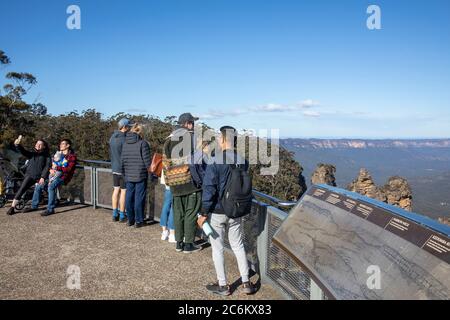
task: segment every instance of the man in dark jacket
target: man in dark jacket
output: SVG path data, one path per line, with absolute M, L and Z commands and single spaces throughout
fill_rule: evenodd
M 228 239 L 231 247 L 236 257 L 241 277 L 243 292 L 249 294 L 254 293 L 254 288 L 252 284 L 249 280 L 249 268 L 243 241 L 243 231 L 242 218 L 237 218 L 233 219 L 226 216 L 220 204 L 230 173 L 230 164 L 243 165 L 245 170 L 248 170 L 248 162 L 244 159 L 236 152 L 237 132 L 233 127 L 225 126 L 220 129 L 221 135 L 220 146 L 221 151 L 210 162 L 207 166 L 202 187 L 203 187 L 201 217 L 198 218 L 198 223 L 200 227 L 209 217 L 211 226 L 215 233 L 210 239 L 213 260 L 217 276 L 218 282 L 207 285 L 207 289 L 213 293 L 223 295 L 231 295 L 230 287 L 227 282 L 224 259 L 224 238 L 227 226 L 228 228 Z
M 121 174 L 122 168 L 121 160 L 122 148 L 125 141 L 126 134 L 129 130 L 130 126 L 129 120 L 124 118 L 118 122 L 118 130 L 115 130 L 109 140 L 111 165 L 113 178 L 113 186 L 112 201 L 113 213 L 112 219 L 115 221 L 126 222 L 125 210 L 126 188 L 124 179 L 122 173 Z
M 125 178 L 126 184 L 126 207 L 129 226 L 135 225 L 136 229 L 143 226 L 144 216 L 144 210 L 146 197 L 148 173 L 148 169 L 151 165 L 150 148 L 148 142 L 142 139 L 142 126 L 135 124 L 126 135 L 125 143 L 122 148 L 121 160 L 122 164 L 122 168 L 121 172 Z
M 29 159 L 24 179 L 19 189 L 15 195 L 11 207 L 7 212 L 8 216 L 15 214 L 15 207 L 22 196 L 31 186 L 38 184 L 43 186 L 47 178 L 48 178 L 51 162 L 49 154 L 48 145 L 45 141 L 41 139 L 36 142 L 34 150 L 30 151 L 26 150 L 21 144 L 21 135 L 15 142 L 15 147 L 25 158 Z
M 201 188 L 195 184 L 192 178 L 190 181 L 179 185 L 169 186 L 173 195 L 173 203 L 176 245 L 177 252 L 191 253 L 202 249 L 194 245 L 196 230 L 197 215 L 201 206 Z M 164 144 L 164 155 L 171 163 L 176 165 L 187 164 L 192 164 L 192 156 L 194 152 L 194 144 L 193 133 L 194 123 L 198 118 L 193 117 L 190 113 L 185 113 L 180 116 L 178 122 L 179 127 L 173 131 Z
M 75 170 L 77 161 L 77 157 L 72 147 L 72 143 L 70 139 L 61 139 L 59 146 L 59 150 L 63 155 L 66 163 L 68 164 L 64 166 L 55 165 L 57 166 L 51 169 L 50 170 L 50 174 L 54 174 L 57 172 L 56 176 L 53 181 L 48 183 L 48 203 L 47 208 L 45 212 L 41 213 L 41 216 L 47 216 L 55 213 L 56 202 L 57 192 L 58 187 L 64 184 L 67 185 L 72 178 Z M 40 202 L 42 192 L 45 185 L 36 184 L 34 191 L 31 208 L 25 209 L 24 212 L 29 212 L 37 210 Z

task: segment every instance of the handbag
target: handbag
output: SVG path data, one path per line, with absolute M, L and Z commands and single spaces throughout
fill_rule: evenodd
M 151 164 L 149 170 L 149 172 L 159 177 L 161 177 L 162 167 L 163 169 L 163 164 L 162 162 L 163 158 L 161 154 L 159 153 L 155 153 L 153 156 Z
M 192 180 L 190 169 L 189 165 L 184 163 L 185 161 L 182 159 L 178 159 L 175 161 L 170 160 L 164 155 L 162 160 L 164 171 L 164 181 L 166 186 L 173 186 L 186 184 L 191 182 Z
M 186 184 L 191 182 L 192 180 L 189 165 L 185 164 L 181 164 L 183 165 L 171 166 L 170 166 L 164 170 L 165 177 L 165 184 L 168 186 L 173 186 Z

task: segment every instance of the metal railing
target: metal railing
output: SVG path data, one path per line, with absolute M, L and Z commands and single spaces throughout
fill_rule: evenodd
M 263 199 L 270 203 L 272 203 L 280 207 L 287 207 L 287 208 L 295 206 L 297 202 L 285 201 L 279 199 L 263 193 L 256 190 L 253 190 L 253 194 L 258 197 Z
M 288 299 L 327 299 L 322 291 L 314 282 L 305 270 L 283 251 L 272 243 L 272 239 L 275 233 L 289 214 L 278 208 L 290 208 L 296 205 L 296 202 L 284 201 L 255 190 L 253 192 L 255 197 L 250 214 L 243 218 L 244 244 L 251 268 L 259 274 L 262 283 L 270 285 Z M 85 166 L 78 166 L 72 182 L 62 190 L 72 201 L 92 205 L 94 209 L 99 207 L 111 209 L 111 192 L 112 174 L 109 161 L 89 160 L 79 160 Z M 159 221 L 160 214 L 164 196 L 164 187 L 157 180 L 149 179 L 145 214 L 147 220 Z M 231 250 L 228 242 L 225 236 L 225 246 Z

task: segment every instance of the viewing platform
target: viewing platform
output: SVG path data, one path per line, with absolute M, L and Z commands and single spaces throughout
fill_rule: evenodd
M 0 209 L 0 299 L 175 299 L 179 300 L 220 299 L 262 299 L 266 300 L 289 299 L 303 300 L 352 299 L 450 299 L 450 227 L 430 219 L 345 190 L 323 185 L 313 185 L 298 202 L 283 201 L 254 190 L 254 198 L 251 212 L 243 218 L 244 244 L 252 271 L 251 281 L 256 284 L 257 292 L 251 296 L 239 291 L 240 279 L 234 256 L 225 237 L 225 256 L 227 271 L 233 294 L 227 297 L 213 295 L 205 289 L 205 285 L 216 280 L 210 245 L 198 235 L 198 244 L 204 247 L 200 252 L 189 254 L 175 252 L 175 245 L 160 239 L 161 229 L 158 222 L 165 188 L 156 180 L 148 179 L 148 196 L 145 209 L 146 225 L 139 229 L 111 220 L 112 173 L 107 161 L 82 161 L 71 183 L 60 190 L 60 197 L 71 201 L 57 207 L 56 214 L 41 218 L 38 211 L 6 216 L 7 207 Z M 70 287 L 74 268 L 79 271 L 79 288 Z
M 205 288 L 206 284 L 215 280 L 215 273 L 211 255 L 211 248 L 206 245 L 202 251 L 191 254 L 176 253 L 174 244 L 159 240 L 161 233 L 159 224 L 148 224 L 144 228 L 136 229 L 125 224 L 111 221 L 111 211 L 104 209 L 93 210 L 92 206 L 80 205 L 58 207 L 55 216 L 40 217 L 40 212 L 20 213 L 13 216 L 6 216 L 6 208 L 0 209 L 0 242 L 2 246 L 0 253 L 0 299 L 187 299 L 267 299 L 271 300 L 283 298 L 278 292 L 264 283 L 255 294 L 249 296 L 239 292 L 239 274 L 233 253 L 226 252 L 226 261 L 229 280 L 235 282 L 232 288 L 237 290 L 231 296 L 223 297 L 211 294 Z M 81 288 L 72 290 L 66 286 L 69 275 L 67 271 L 70 265 L 77 265 L 80 269 Z M 259 285 L 258 276 L 254 275 L 251 280 Z

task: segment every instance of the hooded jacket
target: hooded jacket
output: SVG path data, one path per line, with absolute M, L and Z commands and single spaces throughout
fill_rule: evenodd
M 125 139 L 125 143 L 123 144 L 121 156 L 121 165 L 122 167 L 120 171 L 125 177 L 125 181 L 130 182 L 139 182 L 143 180 L 148 178 L 148 171 L 147 171 L 151 164 L 150 149 L 149 144 L 144 140 L 137 134 L 133 132 L 127 132 Z
M 110 156 L 112 172 L 115 173 L 121 173 L 122 169 L 121 158 L 123 144 L 125 143 L 126 133 L 118 130 L 115 130 L 111 137 L 110 138 L 109 142 L 110 146 Z
M 193 132 L 188 130 L 183 127 L 181 127 L 174 130 L 165 142 L 163 150 L 166 157 L 171 160 L 174 165 L 181 164 L 190 164 L 191 177 L 192 176 L 193 166 L 192 157 L 194 153 L 194 145 Z M 191 182 L 181 185 L 171 186 L 170 188 L 173 196 L 183 196 L 191 194 L 196 192 L 201 191 L 201 187 L 197 186 L 193 179 Z M 176 156 L 172 157 L 172 150 Z
M 49 174 L 49 170 L 51 166 L 51 159 L 47 149 L 41 152 L 38 152 L 33 149 L 33 151 L 27 151 L 23 146 L 19 145 L 15 147 L 21 154 L 29 160 L 26 171 L 26 175 L 30 177 L 35 180 L 39 180 L 40 178 L 47 179 Z

